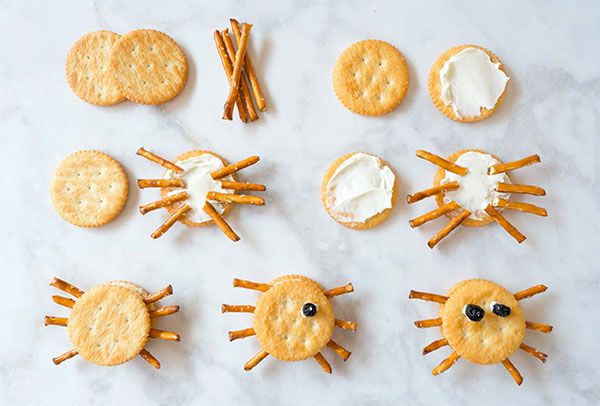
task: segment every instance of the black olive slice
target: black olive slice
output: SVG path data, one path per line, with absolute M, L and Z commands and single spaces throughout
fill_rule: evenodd
M 317 311 L 317 305 L 309 302 L 310 303 L 305 303 L 302 307 L 302 314 L 306 317 L 312 317 L 316 315 Z

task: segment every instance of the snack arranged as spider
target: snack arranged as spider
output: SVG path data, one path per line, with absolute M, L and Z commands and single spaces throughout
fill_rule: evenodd
M 353 291 L 352 283 L 326 291 L 314 281 L 306 277 L 298 275 L 287 275 L 278 278 L 267 284 L 234 279 L 233 286 L 256 290 L 263 292 L 258 299 L 256 307 L 248 305 L 222 305 L 222 312 L 238 312 L 253 313 L 253 327 L 242 330 L 229 332 L 230 341 L 255 335 L 263 349 L 244 365 L 244 370 L 249 371 L 269 355 L 284 361 L 299 361 L 313 357 L 327 374 L 333 372 L 331 366 L 321 352 L 326 347 L 332 349 L 346 362 L 351 353 L 331 339 L 335 327 L 354 331 L 358 328 L 356 323 L 335 318 L 330 302 L 330 298 Z
M 113 281 L 93 288 L 85 292 L 70 284 L 54 277 L 49 284 L 72 295 L 76 300 L 56 295 L 52 297 L 53 301 L 72 310 L 69 318 L 46 316 L 43 324 L 67 327 L 68 336 L 74 348 L 52 360 L 57 365 L 78 354 L 88 361 L 98 365 L 111 366 L 126 362 L 139 355 L 155 368 L 160 368 L 160 362 L 144 348 L 149 338 L 157 338 L 172 341 L 180 341 L 180 337 L 177 333 L 156 329 L 154 325 L 157 318 L 173 314 L 179 311 L 179 306 L 170 306 L 155 308 L 155 303 L 173 292 L 171 285 L 153 294 L 149 294 L 140 287 L 128 281 Z
M 233 175 L 238 171 L 254 164 L 260 160 L 259 156 L 252 156 L 236 163 L 230 164 L 223 158 L 217 154 L 206 150 L 197 150 L 189 151 L 179 156 L 172 162 L 158 156 L 140 147 L 137 154 L 167 169 L 162 179 L 138 179 L 138 185 L 141 189 L 154 187 L 161 188 L 162 199 L 139 207 L 142 215 L 160 208 L 166 208 L 172 216 L 151 235 L 154 239 L 161 237 L 175 222 L 179 221 L 190 227 L 201 227 L 215 223 L 233 241 L 237 241 L 241 238 L 233 231 L 223 218 L 232 208 L 234 204 L 248 204 L 261 206 L 266 203 L 262 197 L 235 194 L 239 191 L 265 191 L 266 187 L 260 184 L 237 182 Z
M 523 378 L 508 358 L 519 348 L 543 362 L 546 362 L 547 355 L 524 343 L 525 330 L 529 329 L 545 333 L 552 332 L 552 326 L 544 324 L 526 321 L 518 301 L 546 291 L 547 287 L 543 285 L 536 285 L 513 295 L 501 286 L 491 281 L 480 279 L 472 279 L 457 283 L 449 291 L 447 296 L 410 290 L 409 298 L 440 303 L 439 318 L 418 321 L 414 323 L 418 328 L 439 327 L 443 338 L 428 345 L 423 349 L 423 356 L 444 346 L 450 346 L 453 352 L 432 371 L 433 375 L 437 375 L 447 370 L 461 357 L 477 364 L 491 364 L 502 363 L 518 385 L 522 384 Z
M 526 239 L 500 212 L 505 209 L 515 210 L 546 217 L 548 213 L 545 209 L 532 204 L 513 201 L 509 200 L 511 194 L 527 194 L 537 196 L 545 196 L 545 191 L 541 187 L 528 185 L 512 184 L 507 172 L 540 162 L 539 155 L 532 155 L 516 161 L 504 163 L 494 156 L 483 151 L 471 149 L 458 151 L 446 159 L 421 149 L 416 152 L 417 157 L 424 159 L 440 167 L 434 178 L 433 187 L 407 196 L 407 202 L 410 204 L 431 196 L 435 196 L 438 208 L 409 221 L 410 226 L 414 228 L 444 215 L 448 215 L 451 219 L 428 243 L 429 248 L 434 248 L 440 241 L 461 224 L 468 226 L 483 226 L 495 221 L 520 243 Z

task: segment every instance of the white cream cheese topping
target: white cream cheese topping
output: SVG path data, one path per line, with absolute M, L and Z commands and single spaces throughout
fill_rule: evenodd
M 224 166 L 221 160 L 213 155 L 206 153 L 201 155 L 175 162 L 176 165 L 184 169 L 184 172 L 177 174 L 170 170 L 166 171 L 163 178 L 168 179 L 181 178 L 184 182 L 185 188 L 174 188 L 170 195 L 185 191 L 188 195 L 188 199 L 184 202 L 191 206 L 192 210 L 188 214 L 189 220 L 200 223 L 211 220 L 210 216 L 202 209 L 206 201 L 206 196 L 209 191 L 213 191 L 223 193 L 233 193 L 233 191 L 221 188 L 220 181 L 213 180 L 210 174 Z M 215 202 L 211 202 L 217 212 L 223 213 L 224 207 L 219 203 Z M 227 176 L 222 180 L 233 180 L 232 176 Z
M 328 182 L 326 188 L 326 201 L 330 214 L 337 220 L 343 222 L 356 222 L 363 223 L 380 212 L 392 207 L 392 200 L 395 176 L 389 167 L 382 162 L 378 157 L 363 153 L 356 153 L 340 164 Z
M 465 49 L 448 59 L 440 70 L 440 79 L 442 91 L 440 98 L 447 105 L 452 108 L 457 117 L 476 117 L 481 115 L 481 107 L 493 109 L 504 90 L 509 78 L 499 67 L 500 63 L 493 63 L 488 55 L 478 48 L 471 47 Z
M 456 202 L 463 208 L 471 212 L 470 219 L 481 220 L 487 215 L 484 211 L 488 204 L 494 204 L 495 199 L 500 198 L 507 199 L 510 195 L 506 193 L 500 193 L 496 191 L 497 183 L 510 183 L 508 176 L 504 173 L 492 175 L 487 174 L 488 168 L 500 162 L 488 154 L 473 151 L 469 151 L 459 156 L 455 163 L 460 166 L 468 169 L 468 173 L 463 176 L 447 171 L 445 176 L 441 182 L 443 184 L 454 181 L 459 182 L 459 188 L 451 191 L 446 191 L 444 199 L 445 203 L 452 201 Z

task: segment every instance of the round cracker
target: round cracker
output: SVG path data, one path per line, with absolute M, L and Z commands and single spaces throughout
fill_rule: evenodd
M 327 345 L 333 334 L 335 317 L 329 301 L 317 283 L 305 277 L 298 278 L 291 275 L 290 279 L 281 278 L 259 297 L 253 317 L 253 327 L 258 340 L 265 351 L 277 359 L 288 361 L 298 361 L 314 356 Z M 317 305 L 317 314 L 312 317 L 305 317 L 302 313 L 302 306 L 309 302 Z
M 137 356 L 144 347 L 148 339 L 151 324 L 148 310 L 141 296 L 129 288 L 105 284 L 91 289 L 86 292 L 76 301 L 69 319 L 67 328 L 69 337 L 75 349 L 84 359 L 99 365 L 109 366 L 121 364 Z
M 79 38 L 72 46 L 67 56 L 65 70 L 67 81 L 74 93 L 83 100 L 92 104 L 102 106 L 114 105 L 127 100 L 114 77 L 110 72 L 108 63 L 110 52 L 113 46 L 121 36 L 111 31 L 100 30 L 88 33 Z
M 384 41 L 371 39 L 354 43 L 343 51 L 336 62 L 333 72 L 333 85 L 336 96 L 345 107 L 358 114 L 373 116 L 385 114 L 394 109 L 402 100 L 405 96 L 410 82 L 408 66 L 403 56 L 398 49 Z
M 496 55 L 487 49 L 477 45 L 461 45 L 449 49 L 440 55 L 433 65 L 430 72 L 428 83 L 429 92 L 432 100 L 436 107 L 445 115 L 451 119 L 456 121 L 465 123 L 481 121 L 492 115 L 498 108 L 502 102 L 508 86 L 507 82 L 503 92 L 498 99 L 493 109 L 488 109 L 484 107 L 479 108 L 481 112 L 479 116 L 471 117 L 460 117 L 455 114 L 451 106 L 446 105 L 441 98 L 441 90 L 440 71 L 446 62 L 453 56 L 467 48 L 476 48 L 486 53 L 490 58 L 493 63 L 500 63 L 499 69 L 509 76 L 504 66 Z
M 51 189 L 51 196 L 54 207 L 63 218 L 72 224 L 82 227 L 96 227 L 106 224 L 118 216 L 125 206 L 128 196 L 128 181 L 126 173 L 120 164 L 110 156 L 102 152 L 93 150 L 77 151 L 66 157 L 59 165 L 52 180 Z
M 365 154 L 377 157 L 383 166 L 388 166 L 394 175 L 394 183 L 392 195 L 392 207 L 384 210 L 363 222 L 346 222 L 340 221 L 333 216 L 327 203 L 327 185 L 337 169 L 341 164 L 352 156 L 360 152 L 353 152 L 342 156 L 335 160 L 328 168 L 323 178 L 321 185 L 321 199 L 323 206 L 329 215 L 338 223 L 352 229 L 361 230 L 370 229 L 379 225 L 385 221 L 389 217 L 394 206 L 395 206 L 398 193 L 398 182 L 396 174 L 388 163 L 375 155 L 366 153 Z
M 460 282 L 452 288 L 449 298 L 441 308 L 440 313 L 442 320 L 441 332 L 448 341 L 450 347 L 462 357 L 472 362 L 480 364 L 491 364 L 498 363 L 506 359 L 518 349 L 524 338 L 526 328 L 524 315 L 515 296 L 496 283 L 486 280 L 477 279 Z M 485 316 L 480 322 L 473 322 L 464 315 L 463 308 L 468 304 L 478 305 L 485 310 Z M 507 317 L 502 317 L 493 313 L 490 308 L 492 302 L 501 303 L 511 308 L 511 314 Z
M 111 71 L 123 92 L 129 100 L 142 104 L 154 105 L 163 103 L 170 100 L 179 94 L 185 86 L 188 73 L 188 66 L 185 54 L 179 45 L 169 36 L 159 31 L 150 29 L 139 29 L 122 36 L 115 44 L 110 52 L 109 64 Z

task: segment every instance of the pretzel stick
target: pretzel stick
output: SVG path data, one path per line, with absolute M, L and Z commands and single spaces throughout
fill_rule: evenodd
M 260 291 L 264 292 L 271 288 L 271 285 L 262 283 L 258 283 L 245 280 L 234 278 L 233 281 L 233 287 L 239 287 L 254 290 Z
M 437 155 L 428 152 L 423 150 L 416 150 L 416 156 L 432 163 L 450 172 L 463 176 L 468 173 L 468 169 L 460 166 Z
M 460 357 L 456 352 L 453 352 L 452 354 L 440 363 L 437 367 L 432 370 L 432 373 L 434 376 L 444 372 L 450 368 Z
M 463 210 L 459 215 L 453 218 L 440 230 L 439 230 L 437 234 L 428 241 L 428 246 L 432 249 L 444 238 L 463 222 L 465 220 L 469 217 L 471 213 L 467 210 Z
M 485 208 L 486 213 L 503 228 L 514 238 L 516 239 L 518 243 L 521 243 L 527 238 L 522 234 L 509 222 L 504 217 L 504 216 L 497 211 L 490 205 Z
M 140 356 L 152 366 L 157 369 L 160 369 L 160 363 L 150 352 L 145 349 L 142 349 L 139 354 Z
M 325 372 L 330 374 L 332 373 L 332 369 L 330 364 L 322 354 L 323 353 L 319 352 L 315 355 L 314 354 L 314 359 L 317 361 L 324 371 Z
M 51 281 L 49 285 L 68 293 L 75 297 L 80 298 L 84 293 L 85 292 L 67 282 L 62 280 L 55 277 L 51 280 Z
M 255 309 L 255 306 L 247 305 L 234 305 L 222 304 L 222 305 L 221 309 L 222 313 L 231 312 L 250 313 L 254 313 Z
M 176 313 L 180 310 L 180 306 L 176 305 L 175 305 L 163 307 L 160 308 L 150 312 L 150 317 L 152 318 L 156 318 L 165 316 L 170 315 Z
M 248 328 L 246 329 L 234 331 L 229 331 L 228 333 L 229 341 L 234 341 L 234 340 L 256 335 L 256 331 L 252 328 Z
M 488 174 L 491 175 L 502 173 L 521 168 L 522 167 L 531 165 L 537 163 L 541 162 L 540 156 L 536 154 L 524 158 L 519 160 L 506 163 L 497 164 L 492 166 L 488 169 Z
M 535 349 L 535 348 L 531 347 L 524 343 L 521 343 L 519 348 L 524 351 L 536 358 L 540 360 L 543 363 L 545 363 L 547 359 L 547 354 L 544 353 Z
M 443 184 L 421 191 L 415 193 L 407 196 L 407 203 L 411 204 L 419 201 L 425 198 L 436 195 L 442 192 L 450 190 L 455 190 L 459 188 L 459 183 L 456 181 Z
M 172 286 L 170 285 L 167 286 L 161 290 L 153 294 L 147 296 L 144 300 L 144 301 L 147 305 L 153 303 L 154 303 L 162 299 L 167 296 L 171 295 L 173 292 Z
M 252 369 L 269 355 L 269 353 L 263 350 L 258 353 L 253 357 L 244 365 L 244 369 L 245 371 L 249 371 Z
M 260 160 L 259 156 L 252 156 L 243 160 L 226 166 L 222 168 L 211 173 L 211 177 L 215 180 L 221 179 L 238 171 L 254 164 Z
M 521 385 L 523 381 L 523 377 L 509 359 L 508 358 L 504 360 L 503 359 L 502 364 L 510 374 L 518 385 Z
M 172 341 L 180 341 L 180 337 L 177 333 L 169 331 L 162 330 L 151 328 L 149 332 L 149 337 L 157 339 L 162 339 Z
M 152 153 L 148 151 L 142 147 L 138 149 L 137 154 L 151 161 L 156 163 L 165 168 L 173 171 L 178 174 L 183 172 L 184 170 L 180 167 L 171 162 Z
M 441 318 L 437 318 L 435 319 L 431 319 L 419 320 L 414 322 L 415 326 L 419 328 L 427 328 L 441 326 L 442 324 L 442 320 Z
M 55 365 L 58 365 L 67 360 L 73 357 L 79 353 L 74 349 L 72 349 L 59 356 L 52 359 Z
M 351 353 L 351 352 L 347 350 L 332 340 L 331 340 L 327 343 L 327 347 L 331 348 L 333 350 L 345 361 L 350 357 Z
M 247 191 L 245 190 L 254 191 L 266 191 L 266 186 L 260 184 L 250 183 L 238 182 L 226 181 L 222 180 L 220 183 L 223 189 L 228 189 L 242 191 Z
M 240 79 L 241 89 L 241 96 L 238 92 L 238 100 L 242 100 L 248 112 L 251 121 L 255 121 L 259 118 L 254 107 L 251 94 L 244 74 L 242 70 Z M 223 38 L 227 56 L 230 61 L 235 60 L 235 49 L 232 41 L 229 35 L 228 29 L 225 29 L 222 33 Z
M 411 290 L 409 294 L 409 299 L 417 299 L 435 302 L 437 303 L 444 304 L 448 299 L 448 297 L 436 294 Z
M 348 330 L 356 331 L 357 329 L 357 323 L 338 319 L 335 319 L 334 324 L 336 326 L 343 329 Z
M 71 308 L 75 305 L 75 301 L 69 298 L 63 297 L 64 296 L 53 295 L 52 298 L 53 301 L 58 304 L 66 307 Z
M 182 179 L 176 178 L 178 179 L 138 179 L 137 182 L 139 189 L 149 188 L 178 187 L 185 187 L 185 184 Z
M 242 67 L 245 54 L 249 38 L 250 31 L 252 24 L 244 23 L 242 27 L 242 34 L 235 57 L 232 76 L 231 74 L 230 91 L 224 106 L 223 119 L 230 120 L 232 119 L 233 106 L 238 94 L 238 90 L 240 86 L 240 80 L 242 71 Z
M 217 226 L 222 230 L 225 235 L 233 241 L 239 241 L 240 238 L 233 230 L 224 219 L 216 210 L 211 203 L 206 202 L 202 209 L 208 214 Z
M 497 198 L 494 202 L 494 207 L 498 207 L 508 209 L 534 214 L 540 216 L 546 217 L 548 212 L 544 208 L 531 204 L 519 202 L 512 202 L 501 198 Z
M 211 191 L 207 193 L 206 198 L 208 200 L 215 201 L 223 203 L 228 203 L 247 204 L 261 206 L 265 204 L 265 200 L 261 197 L 246 195 L 238 195 L 234 194 L 222 193 Z
M 44 326 L 53 325 L 66 327 L 68 324 L 68 318 L 58 317 L 49 316 L 45 316 L 44 321 Z
M 444 215 L 460 208 L 460 206 L 456 201 L 452 201 L 440 207 L 422 215 L 416 218 L 409 220 L 409 225 L 413 228 L 417 227 L 425 223 L 438 218 Z
M 189 205 L 186 204 L 181 207 L 155 231 L 151 235 L 152 239 L 157 239 L 166 233 L 178 220 L 186 215 L 186 213 L 192 209 Z
M 422 354 L 425 355 L 436 350 L 440 348 L 448 345 L 448 340 L 446 339 L 441 339 L 433 342 L 423 348 Z
M 325 292 L 324 293 L 327 298 L 329 298 L 344 294 L 354 292 L 353 285 L 349 283 L 343 286 L 333 288 Z
M 545 292 L 548 288 L 544 285 L 539 284 L 541 285 L 536 285 L 514 294 L 515 299 L 519 301 L 520 300 L 532 297 L 532 296 Z
M 553 327 L 549 325 L 541 323 L 538 323 L 526 321 L 525 325 L 527 329 L 529 329 L 540 332 L 545 333 L 550 333 L 553 329 Z
M 169 196 L 163 199 L 149 203 L 145 205 L 139 207 L 139 210 L 142 215 L 144 215 L 151 211 L 161 208 L 169 206 L 173 204 L 187 199 L 189 195 L 185 192 L 180 192 Z
M 231 87 L 231 77 L 233 70 L 230 59 L 227 54 L 223 40 L 224 37 L 228 37 L 228 34 L 224 33 L 220 33 L 217 29 L 214 33 L 214 38 L 217 50 L 223 66 L 229 84 Z M 241 94 L 238 94 L 236 101 L 236 103 L 241 121 L 246 122 L 248 119 L 246 111 L 243 104 L 244 100 L 242 98 Z
M 504 193 L 508 193 L 527 194 L 537 196 L 544 196 L 547 194 L 543 188 L 537 186 L 516 184 L 498 183 L 496 189 L 499 192 Z
M 250 81 L 252 89 L 253 94 L 257 105 L 260 111 L 266 111 L 267 107 L 266 102 L 262 93 L 254 68 L 250 57 L 247 51 L 246 54 L 244 67 Z M 234 19 L 230 19 L 231 24 L 233 33 L 236 41 L 239 44 L 241 40 L 241 34 L 238 21 Z

